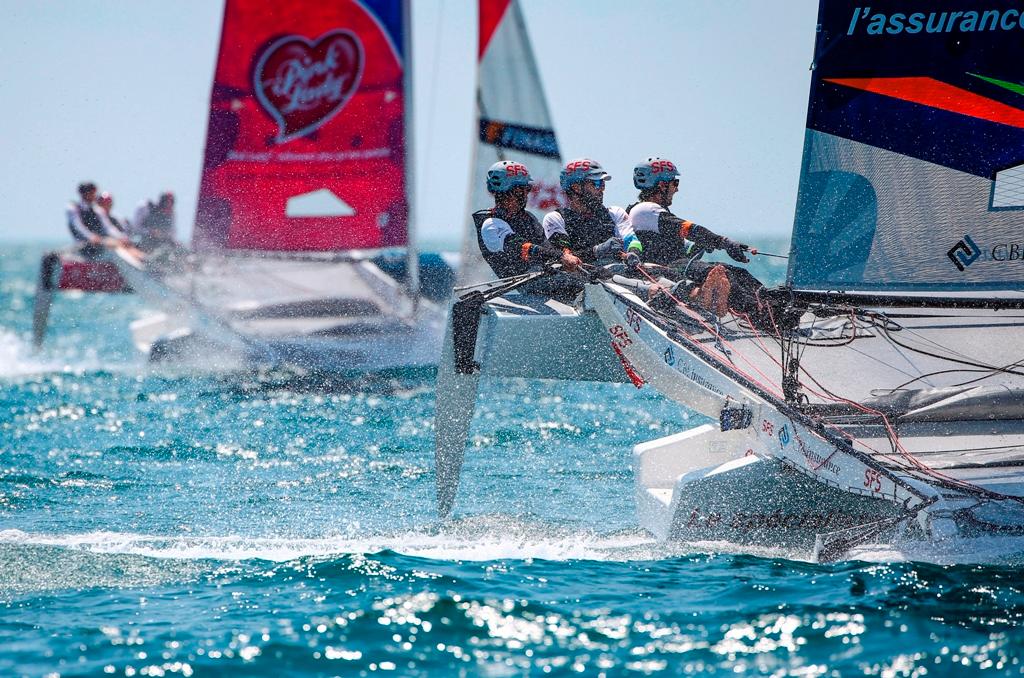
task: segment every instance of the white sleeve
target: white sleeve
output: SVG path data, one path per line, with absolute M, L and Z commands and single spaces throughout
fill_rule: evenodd
M 550 239 L 554 234 L 560 233 L 568 237 L 563 216 L 557 212 L 553 211 L 545 214 L 542 224 L 546 239 Z
M 85 241 L 89 240 L 92 234 L 84 225 L 76 204 L 70 203 L 66 210 L 66 215 L 68 223 L 70 229 L 77 239 Z
M 502 252 L 504 243 L 507 237 L 513 232 L 509 224 L 500 218 L 490 217 L 484 221 L 481 227 L 481 236 L 484 244 L 489 251 L 497 253 Z
M 661 206 L 651 202 L 641 202 L 636 205 L 630 210 L 629 215 L 630 222 L 634 232 L 651 231 L 658 232 L 659 228 L 659 224 L 660 214 L 665 211 Z
M 115 238 L 123 238 L 124 235 L 119 228 L 114 225 L 105 212 L 101 209 L 96 209 L 95 212 L 101 223 L 104 233 L 104 235 Z
M 623 239 L 635 235 L 629 217 L 623 208 L 616 206 L 611 206 L 608 209 L 615 225 L 616 235 Z

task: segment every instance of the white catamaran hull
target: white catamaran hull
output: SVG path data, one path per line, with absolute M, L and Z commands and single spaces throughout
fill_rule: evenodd
M 1024 517 L 1024 507 L 1013 498 L 1024 496 L 1024 475 L 1018 470 L 1020 460 L 989 470 L 984 478 L 973 474 L 973 461 L 959 457 L 974 445 L 980 447 L 1003 443 L 1002 448 L 1013 450 L 1024 443 L 1020 423 L 987 424 L 987 429 L 999 428 L 1002 436 L 995 440 L 991 429 L 982 436 L 939 422 L 907 425 L 902 435 L 904 445 L 934 450 L 938 437 L 954 435 L 958 464 L 950 464 L 950 475 L 893 465 L 886 440 L 874 440 L 848 426 L 831 429 L 760 389 L 772 387 L 753 376 L 768 370 L 720 343 L 678 335 L 671 336 L 641 313 L 644 304 L 624 290 L 611 294 L 608 286 L 591 285 L 586 297 L 635 372 L 664 394 L 723 422 L 746 410 L 740 431 L 709 430 L 687 437 L 685 443 L 660 441 L 638 447 L 638 506 L 651 507 L 654 499 L 665 507 L 641 512 L 649 530 L 664 537 L 710 538 L 787 547 L 815 547 L 816 557 L 833 556 L 850 545 L 869 539 L 894 536 L 894 527 L 906 538 L 921 537 L 932 540 L 973 536 L 988 529 L 994 534 L 1014 532 Z M 727 463 L 694 468 L 694 460 L 709 457 L 711 450 L 726 450 Z M 981 503 L 1000 516 L 981 521 L 974 509 Z M 675 478 L 666 495 L 665 478 Z M 972 487 L 960 486 L 959 481 L 973 481 Z M 649 472 L 661 463 L 661 473 Z M 1003 496 L 986 496 L 986 490 Z
M 899 507 L 887 501 L 837 492 L 823 484 L 815 482 L 784 463 L 754 453 L 747 436 L 737 431 L 722 432 L 709 424 L 681 433 L 634 447 L 638 523 L 661 540 L 704 541 L 723 541 L 736 544 L 768 546 L 807 553 L 813 552 L 822 535 L 870 525 L 888 528 L 907 515 Z
M 640 524 L 661 539 L 710 540 L 794 549 L 811 557 L 834 558 L 867 541 L 919 543 L 1016 533 L 1024 523 L 1024 475 L 1019 469 L 1024 430 L 1012 422 L 984 424 L 985 431 L 940 420 L 904 424 L 902 439 L 908 449 L 936 455 L 941 470 L 914 466 L 892 451 L 876 426 L 837 425 L 808 415 L 775 393 L 779 384 L 756 378 L 769 368 L 747 358 L 753 338 L 729 344 L 710 332 L 688 334 L 665 326 L 629 289 L 608 283 L 587 284 L 582 309 L 524 295 L 484 303 L 472 356 L 482 366 L 478 374 L 458 367 L 455 347 L 460 340 L 453 331 L 443 352 L 439 387 L 437 447 L 439 505 L 443 516 L 451 510 L 479 376 L 497 376 L 628 381 L 653 387 L 668 397 L 718 421 L 635 447 L 636 502 Z M 499 336 L 546 346 L 545 356 L 563 355 L 563 363 L 511 364 L 508 353 L 493 348 Z M 981 462 L 968 451 L 993 444 L 994 439 L 1011 457 Z
M 431 368 L 437 364 L 444 324 L 444 310 L 435 303 L 421 298 L 415 305 L 398 284 L 369 261 L 341 265 L 343 278 L 335 283 L 338 290 L 355 288 L 357 294 L 342 298 L 326 289 L 313 288 L 302 276 L 317 281 L 331 265 L 329 261 L 305 265 L 301 262 L 259 262 L 259 276 L 265 279 L 256 295 L 224 285 L 214 275 L 159 275 L 129 252 L 121 251 L 113 258 L 133 289 L 162 312 L 132 324 L 134 343 L 154 359 L 206 366 L 280 366 L 337 373 L 359 373 Z M 281 292 L 277 297 L 266 292 L 275 282 Z
M 875 36 L 866 24 L 849 23 L 849 7 L 833 1 L 820 6 L 800 184 L 785 288 L 763 290 L 730 274 L 730 309 L 716 318 L 657 289 L 649 306 L 640 296 L 651 285 L 594 269 L 581 301 L 562 309 L 523 294 L 496 298 L 519 283 L 507 278 L 492 292 L 466 294 L 454 305 L 438 383 L 437 432 L 438 506 L 444 517 L 452 508 L 480 376 L 625 381 L 648 386 L 718 422 L 636 447 L 637 502 L 641 523 L 660 538 L 728 541 L 808 550 L 819 558 L 838 558 L 871 541 L 907 545 L 972 544 L 985 539 L 1020 543 L 1024 534 L 1024 272 L 1018 260 L 1024 124 L 1014 83 L 1020 81 L 1021 42 L 1009 33 L 958 43 L 962 49 L 950 50 L 949 33 Z M 544 346 L 543 362 L 523 357 L 522 346 Z M 512 351 L 494 350 L 496 337 L 516 339 Z

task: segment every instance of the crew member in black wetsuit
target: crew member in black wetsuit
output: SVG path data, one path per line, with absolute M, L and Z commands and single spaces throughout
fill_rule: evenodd
M 175 198 L 173 193 L 168 191 L 160 194 L 157 202 L 145 201 L 136 209 L 133 221 L 133 232 L 137 235 L 139 249 L 145 252 L 163 249 L 169 252 L 179 250 L 181 246 L 176 242 L 175 221 Z
M 96 206 L 97 187 L 93 182 L 84 182 L 78 185 L 79 200 L 68 204 L 66 215 L 68 226 L 72 236 L 81 246 L 79 250 L 82 255 L 93 258 L 103 251 L 103 246 L 113 244 L 113 241 L 124 241 L 126 236 L 107 220 L 105 213 Z
M 498 277 L 505 278 L 538 270 L 545 262 L 560 262 L 566 271 L 578 269 L 581 261 L 571 252 L 545 243 L 544 233 L 536 217 L 525 209 L 533 181 L 526 166 L 515 161 L 499 161 L 488 170 L 486 182 L 488 191 L 494 196 L 494 207 L 477 211 L 472 215 L 475 223 L 479 248 L 484 259 Z
M 603 202 L 606 183 L 611 177 L 598 162 L 584 157 L 567 163 L 560 173 L 560 184 L 567 197 L 568 204 L 545 215 L 542 226 L 545 234 L 550 242 L 557 247 L 570 250 L 585 262 L 619 262 L 629 256 L 631 263 L 639 263 L 639 254 L 644 248 L 634 234 L 625 210 L 617 206 L 606 207 Z
M 634 232 L 643 244 L 644 261 L 672 267 L 684 278 L 702 286 L 713 269 L 723 266 L 729 283 L 728 302 L 729 307 L 748 315 L 755 324 L 770 324 L 770 318 L 760 317 L 764 310 L 758 299 L 764 285 L 745 269 L 737 266 L 700 261 L 698 253 L 704 251 L 724 250 L 735 262 L 748 263 L 747 251 L 756 254 L 757 250 L 714 233 L 708 229 L 691 221 L 679 218 L 668 209 L 679 189 L 679 174 L 675 164 L 662 158 L 652 156 L 634 167 L 634 185 L 640 192 L 638 201 L 627 208 L 630 222 Z

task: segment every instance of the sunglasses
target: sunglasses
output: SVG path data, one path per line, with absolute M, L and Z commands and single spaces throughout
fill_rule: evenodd
M 678 187 L 680 183 L 680 181 L 678 178 L 674 178 L 676 179 L 671 180 L 671 184 L 676 187 Z
M 591 183 L 595 186 L 595 188 L 601 189 L 605 187 L 605 179 L 590 179 Z

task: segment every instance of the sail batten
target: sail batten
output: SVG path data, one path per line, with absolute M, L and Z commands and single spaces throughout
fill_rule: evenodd
M 227 0 L 211 99 L 206 149 L 192 243 L 197 250 L 341 251 L 407 245 L 409 205 L 406 170 L 409 145 L 406 118 L 407 83 L 406 52 L 408 28 L 402 0 L 339 0 L 330 3 L 296 0 L 286 12 L 259 0 Z
M 1024 289 L 1024 237 L 1020 236 L 1024 202 L 1017 198 L 1020 168 L 1024 168 L 1024 27 L 1013 30 L 973 19 L 962 3 L 955 0 L 884 0 L 867 6 L 841 0 L 820 3 L 818 34 L 788 279 L 799 290 L 955 291 Z M 1005 17 L 1020 9 L 1010 0 L 989 1 L 992 16 Z

